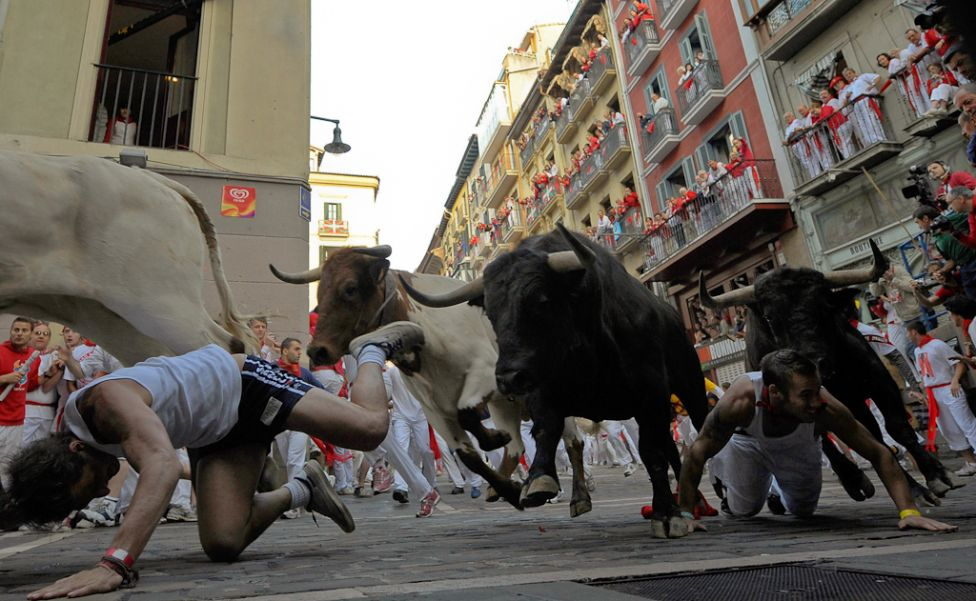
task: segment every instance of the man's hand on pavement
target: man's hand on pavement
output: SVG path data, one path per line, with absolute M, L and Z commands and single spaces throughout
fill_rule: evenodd
M 926 530 L 936 532 L 954 532 L 959 528 L 957 527 L 922 516 L 909 516 L 899 521 L 898 526 L 900 530 L 913 529 Z
M 122 583 L 122 578 L 119 574 L 105 568 L 97 566 L 91 569 L 79 572 L 73 575 L 59 580 L 53 584 L 27 595 L 29 600 L 50 599 L 62 597 L 77 597 L 116 590 Z

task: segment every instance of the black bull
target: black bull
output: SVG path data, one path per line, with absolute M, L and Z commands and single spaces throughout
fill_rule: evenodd
M 703 277 L 700 282 L 701 304 L 716 310 L 738 305 L 747 306 L 747 367 L 757 369 L 762 357 L 775 350 L 789 348 L 804 354 L 817 363 L 825 387 L 851 410 L 854 415 L 878 440 L 882 440 L 881 429 L 864 401 L 871 398 L 884 418 L 887 433 L 912 454 L 931 491 L 926 491 L 910 478 L 914 494 L 924 494 L 929 502 L 937 501 L 928 492 L 943 496 L 953 485 L 941 463 L 921 446 L 909 422 L 899 389 L 881 360 L 858 331 L 847 320 L 844 309 L 850 305 L 858 291 L 844 286 L 876 280 L 887 268 L 887 261 L 872 241 L 874 264 L 871 268 L 824 273 L 810 269 L 782 267 L 760 276 L 754 285 L 712 298 L 708 293 Z M 853 499 L 862 500 L 873 493 L 873 487 L 857 467 L 843 456 L 832 443 L 824 439 L 823 447 L 843 485 Z
M 524 240 L 516 249 L 488 264 L 482 278 L 455 292 L 435 297 L 407 288 L 416 301 L 433 306 L 448 306 L 466 301 L 483 306 L 497 335 L 499 350 L 496 378 L 500 391 L 525 398 L 534 425 L 533 432 L 538 448 L 522 493 L 525 506 L 540 504 L 558 491 L 554 458 L 565 416 L 578 416 L 595 420 L 636 418 L 640 428 L 639 453 L 652 481 L 656 536 L 666 535 L 672 519 L 679 515 L 671 493 L 667 472 L 669 463 L 677 473 L 681 464 L 670 430 L 672 392 L 680 398 L 697 428 L 701 427 L 708 407 L 699 359 L 687 337 L 678 313 L 626 273 L 621 264 L 605 249 L 560 227 L 558 231 Z

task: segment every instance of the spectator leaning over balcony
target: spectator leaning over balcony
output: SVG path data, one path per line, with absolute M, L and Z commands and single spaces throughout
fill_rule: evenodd
M 805 128 L 804 121 L 797 118 L 793 112 L 786 112 L 784 115 L 785 129 L 784 133 L 785 137 L 783 145 L 789 148 L 799 165 L 802 172 L 808 179 L 812 179 L 820 173 L 814 164 L 809 142 L 804 134 Z
M 751 198 L 759 198 L 761 195 L 760 182 L 753 153 L 746 140 L 740 136 L 733 139 L 733 147 L 740 157 L 742 162 L 742 166 L 745 170 L 745 174 L 748 179 L 748 184 Z M 810 116 L 812 120 L 815 114 L 811 108 Z M 817 121 L 810 121 L 815 125 Z M 819 111 L 816 116 L 819 120 Z
M 622 199 L 622 204 L 626 209 L 635 208 L 639 208 L 640 205 L 638 196 L 631 186 L 624 186 L 624 195 Z
M 948 165 L 942 161 L 932 161 L 927 166 L 927 170 L 931 179 L 936 182 L 937 186 L 935 193 L 936 200 L 939 204 L 944 206 L 948 201 L 949 192 L 955 188 L 962 186 L 972 190 L 976 190 L 976 177 L 964 171 L 950 171 Z
M 602 208 L 598 210 L 598 216 L 596 228 L 596 233 L 597 237 L 600 237 L 608 235 L 612 233 L 612 224 L 604 209 Z
M 711 158 L 708 162 L 709 187 L 712 194 L 720 197 L 724 194 L 725 186 L 725 181 L 724 177 L 727 173 L 724 165 L 720 162 Z
M 817 159 L 822 170 L 829 170 L 834 164 L 834 157 L 831 151 L 831 137 L 829 128 L 825 121 L 823 109 L 823 102 L 818 99 L 816 100 L 811 100 L 809 111 L 809 118 L 812 129 L 811 134 L 812 142 L 811 151 Z
M 130 109 L 126 106 L 122 106 L 118 108 L 116 117 L 109 121 L 107 124 L 104 142 L 112 144 L 131 146 L 136 144 L 137 125 L 131 114 Z
M 879 94 L 878 86 L 881 78 L 878 74 L 869 72 L 858 75 L 852 68 L 846 68 L 843 73 L 844 77 L 848 84 L 847 91 L 850 103 L 854 106 L 852 111 L 855 133 L 861 144 L 862 150 L 884 140 L 885 136 L 882 125 L 880 107 L 874 97 Z
M 687 217 L 687 212 L 685 205 L 687 199 L 683 196 L 679 196 L 668 199 L 668 204 L 670 215 L 668 221 L 671 236 L 677 248 L 684 247 L 686 240 L 684 223 Z
M 902 59 L 887 53 L 880 53 L 877 57 L 877 65 L 888 70 L 889 78 L 881 87 L 882 92 L 894 83 L 899 93 L 909 105 L 915 116 L 922 116 L 929 108 L 928 97 L 923 94 L 911 71 Z
M 656 92 L 652 92 L 651 95 L 653 113 L 655 116 L 658 112 L 671 107 L 668 100 Z
M 926 87 L 930 98 L 930 103 L 932 107 L 926 114 L 933 115 L 945 115 L 948 111 L 948 107 L 958 87 L 958 82 L 951 73 L 946 71 L 940 63 L 933 63 L 928 66 L 929 78 L 926 83 Z
M 938 55 L 932 52 L 932 48 L 927 45 L 924 40 L 920 31 L 916 28 L 908 28 L 905 33 L 905 38 L 908 43 L 906 50 L 908 54 L 908 60 L 912 63 L 918 65 L 922 73 L 928 65 L 938 60 Z
M 733 209 L 737 209 L 747 203 L 749 198 L 749 179 L 741 157 L 736 150 L 731 150 L 729 156 L 729 161 L 726 165 L 726 170 L 728 171 L 730 184 L 726 191 L 726 199 L 731 202 Z
M 928 205 L 922 205 L 912 213 L 916 224 L 922 232 L 929 232 L 936 248 L 945 260 L 938 272 L 942 277 L 951 274 L 957 267 L 960 272 L 960 278 L 966 294 L 976 299 L 976 249 L 967 247 L 949 231 L 944 229 L 932 230 L 932 221 L 939 216 L 938 210 Z M 969 190 L 963 186 L 950 192 L 950 207 L 954 210 L 947 217 L 954 230 L 967 232 L 969 212 L 967 204 L 971 204 L 971 197 L 967 200 L 961 192 L 957 194 L 956 190 Z
M 692 72 L 682 65 L 682 66 L 677 67 L 676 72 L 678 76 L 678 84 L 679 90 L 683 90 L 681 93 L 685 94 L 686 103 L 690 104 L 693 99 L 694 95 L 693 87 L 694 83 Z
M 853 129 L 850 122 L 841 109 L 844 105 L 839 95 L 846 87 L 846 83 L 842 77 L 838 76 L 833 79 L 829 89 L 820 90 L 820 98 L 824 104 L 821 110 L 821 120 L 826 119 L 828 126 L 833 138 L 834 146 L 840 154 L 841 159 L 848 159 L 854 153 L 853 140 Z
M 619 126 L 624 126 L 625 122 L 623 114 L 619 111 L 611 109 L 609 117 L 610 117 L 611 127 L 612 128 Z

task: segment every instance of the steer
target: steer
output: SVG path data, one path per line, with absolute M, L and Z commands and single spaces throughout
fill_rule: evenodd
M 782 267 L 760 276 L 754 284 L 714 297 L 708 293 L 703 276 L 700 280 L 700 295 L 702 304 L 717 311 L 739 304 L 747 306 L 747 361 L 753 367 L 758 366 L 762 357 L 775 350 L 787 348 L 803 353 L 818 365 L 824 384 L 878 439 L 882 439 L 880 428 L 864 401 L 870 398 L 882 413 L 887 432 L 911 454 L 927 482 L 928 491 L 909 478 L 914 493 L 933 503 L 947 492 L 954 485 L 941 463 L 921 446 L 909 422 L 899 389 L 882 362 L 866 341 L 843 315 L 859 290 L 845 287 L 877 280 L 887 268 L 887 260 L 872 240 L 873 265 L 868 268 L 823 273 L 812 269 Z M 873 495 L 874 490 L 868 479 L 830 443 L 824 440 L 824 449 L 849 495 L 857 501 Z
M 494 372 L 500 391 L 524 397 L 533 420 L 538 449 L 522 492 L 524 506 L 540 505 L 559 491 L 554 456 L 565 417 L 577 416 L 595 420 L 636 418 L 640 428 L 639 453 L 653 484 L 653 536 L 662 537 L 687 533 L 687 524 L 674 504 L 668 478 L 669 462 L 677 474 L 681 464 L 670 432 L 672 392 L 679 396 L 696 426 L 701 427 L 706 413 L 706 398 L 700 363 L 676 311 L 627 274 L 622 265 L 607 250 L 559 225 L 557 231 L 523 240 L 516 249 L 487 265 L 482 278 L 446 295 L 407 288 L 412 297 L 425 304 L 441 307 L 466 302 L 484 307 L 498 337 L 499 359 Z
M 497 391 L 494 375 L 498 352 L 492 327 L 480 309 L 463 306 L 444 311 L 435 311 L 410 301 L 397 278 L 436 291 L 445 292 L 458 287 L 460 282 L 449 278 L 391 270 L 387 258 L 392 253 L 389 245 L 370 248 L 343 249 L 333 253 L 321 267 L 300 273 L 285 273 L 270 265 L 276 277 L 289 283 L 304 284 L 319 281 L 317 310 L 320 315 L 307 353 L 316 364 L 333 363 L 341 357 L 354 337 L 396 320 L 408 320 L 423 326 L 426 342 L 418 356 L 400 366 L 410 392 L 419 399 L 432 426 L 441 434 L 467 467 L 484 478 L 492 487 L 487 500 L 496 500 L 499 494 L 519 510 L 519 488 L 509 477 L 516 467 L 523 450 L 520 434 L 521 405 Z M 591 503 L 584 478 L 581 438 L 573 422 L 566 429 L 567 447 L 574 469 L 574 486 L 570 510 L 573 517 L 589 511 Z M 497 472 L 484 463 L 465 430 L 472 432 L 484 450 L 506 446 L 505 458 Z M 480 422 L 479 406 L 486 403 L 499 431 L 485 429 Z
M 0 281 L 0 312 L 26 314 L 77 327 L 128 365 L 151 356 L 184 353 L 213 342 L 227 348 L 233 337 L 250 340 L 243 317 L 237 314 L 223 270 L 214 228 L 200 200 L 187 187 L 153 172 L 124 166 L 96 157 L 55 157 L 0 151 Z M 203 298 L 206 256 L 220 300 L 224 329 L 208 317 Z

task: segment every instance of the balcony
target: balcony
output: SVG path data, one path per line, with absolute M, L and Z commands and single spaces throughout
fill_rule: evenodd
M 618 215 L 614 225 L 614 251 L 619 254 L 624 254 L 637 245 L 643 235 L 644 225 L 644 220 L 640 208 L 636 207 L 631 207 L 622 215 Z
M 896 89 L 887 94 L 896 95 L 906 126 L 903 131 L 912 136 L 930 138 L 944 130 L 957 125 L 958 112 L 950 103 L 949 112 L 929 113 L 932 107 L 924 80 L 916 81 L 910 68 L 906 67 L 893 76 L 892 88 Z
M 479 208 L 487 207 L 487 195 L 486 184 L 483 178 L 477 177 L 472 181 L 470 195 L 473 206 Z
M 602 168 L 605 172 L 610 173 L 630 156 L 630 147 L 627 137 L 627 130 L 624 125 L 619 124 L 613 127 L 604 139 L 598 152 L 601 156 Z
M 692 77 L 684 84 L 678 87 L 675 91 L 674 96 L 677 100 L 682 120 L 685 125 L 696 125 L 702 122 L 724 99 L 722 78 L 717 60 L 708 59 L 703 61 L 694 69 Z
M 843 108 L 836 114 L 808 129 L 797 132 L 787 141 L 794 177 L 797 182 L 796 193 L 800 196 L 812 196 L 821 194 L 860 174 L 862 168 L 872 167 L 900 153 L 902 146 L 891 133 L 891 125 L 883 109 L 883 98 L 879 96 L 863 96 Z
M 349 238 L 349 232 L 348 221 L 344 220 L 324 219 L 318 221 L 318 236 L 321 238 Z
M 591 82 L 591 96 L 596 99 L 612 84 L 616 76 L 616 74 L 609 45 L 598 52 L 591 64 L 587 77 Z
M 541 206 L 541 211 L 544 213 L 557 204 L 556 202 L 562 191 L 558 178 L 551 178 L 546 187 L 542 189 L 540 196 Z
M 496 153 L 507 138 L 511 127 L 511 116 L 509 112 L 507 85 L 496 81 L 479 117 L 476 127 L 480 152 L 482 156 L 491 156 Z
M 680 141 L 677 122 L 673 108 L 667 108 L 659 111 L 654 115 L 650 126 L 642 130 L 641 138 L 644 151 L 644 161 L 649 164 L 661 162 L 668 154 L 678 146 Z
M 730 250 L 767 242 L 779 233 L 792 227 L 789 204 L 784 198 L 774 160 L 755 160 L 753 164 L 736 168 L 721 177 L 695 198 L 673 213 L 671 217 L 646 232 L 641 241 L 645 256 L 642 281 L 654 280 L 663 281 L 686 279 L 702 265 L 716 260 Z
M 669 30 L 677 29 L 689 14 L 697 3 L 697 0 L 657 0 L 658 11 L 662 29 Z
M 519 150 L 520 162 L 523 169 L 525 169 L 535 151 L 535 136 L 529 138 L 524 147 Z
M 567 104 L 560 115 L 556 119 L 556 139 L 559 144 L 569 144 L 577 129 L 574 112 L 576 110 L 572 104 Z
M 522 234 L 525 229 L 525 220 L 523 217 L 521 205 L 515 204 L 500 225 L 501 243 L 509 243 Z
M 567 208 L 572 209 L 576 208 L 582 204 L 587 195 L 583 190 L 581 173 L 578 173 L 571 177 L 569 185 L 565 192 L 565 199 Z
M 628 61 L 627 72 L 632 78 L 636 78 L 645 71 L 657 57 L 662 49 L 662 45 L 653 20 L 645 20 L 640 23 L 623 44 Z
M 166 73 L 99 64 L 95 66 L 97 70 L 96 109 L 93 113 L 90 128 L 89 141 L 131 146 L 188 150 L 189 143 L 196 78 Z M 118 118 L 121 109 L 128 109 L 128 121 Z
M 521 166 L 526 169 L 528 163 L 536 152 L 544 145 L 546 136 L 550 127 L 552 126 L 552 122 L 547 114 L 535 123 L 530 131 L 530 138 L 524 149 L 520 149 L 520 156 Z
M 589 109 L 593 106 L 594 102 L 590 94 L 591 87 L 589 78 L 584 78 L 579 80 L 569 98 L 569 104 L 572 108 L 570 119 L 578 122 L 585 117 Z
M 858 4 L 858 0 L 782 0 L 770 10 L 765 8 L 753 18 L 756 25 L 762 22 L 765 30 L 764 35 L 768 36 L 770 43 L 763 52 L 767 59 L 783 62 L 788 60 L 836 23 L 840 17 Z
M 541 197 L 538 199 L 529 199 L 525 209 L 525 219 L 526 227 L 531 230 L 534 226 L 540 222 L 544 212 L 544 202 Z
M 517 179 L 517 174 L 510 148 L 506 146 L 503 151 L 495 160 L 492 164 L 486 185 L 487 193 L 487 207 L 494 208 L 500 205 L 501 201 L 514 185 Z
M 579 177 L 581 181 L 581 188 L 583 192 L 589 193 L 601 181 L 606 178 L 607 174 L 603 167 L 603 156 L 600 148 L 596 150 L 593 154 L 581 163 Z

